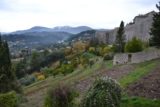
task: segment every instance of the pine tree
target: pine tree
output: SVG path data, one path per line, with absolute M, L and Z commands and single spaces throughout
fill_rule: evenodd
M 12 72 L 12 67 L 10 57 L 9 51 L 8 44 L 6 41 L 2 41 L 1 36 L 0 37 L 0 93 L 3 93 L 8 92 L 15 89 L 17 84 L 17 83 L 13 70 Z
M 124 28 L 124 23 L 125 22 L 121 21 L 120 26 L 117 32 L 115 44 L 117 53 L 118 52 L 124 52 L 125 41 Z
M 158 5 L 157 3 L 156 6 L 158 10 L 158 12 L 154 14 L 153 19 L 152 27 L 151 30 L 150 34 L 151 34 L 150 44 L 151 46 L 155 46 L 159 48 L 160 48 L 160 1 Z

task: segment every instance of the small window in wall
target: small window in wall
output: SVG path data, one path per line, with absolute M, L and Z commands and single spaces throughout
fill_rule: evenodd
M 128 54 L 128 62 L 131 62 L 132 56 L 132 54 Z

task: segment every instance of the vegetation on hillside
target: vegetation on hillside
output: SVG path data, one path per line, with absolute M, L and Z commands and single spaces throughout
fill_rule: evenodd
M 0 106 L 5 107 L 16 107 L 18 105 L 17 100 L 17 96 L 15 92 L 13 91 L 19 92 L 17 93 L 21 93 L 21 88 L 17 80 L 16 79 L 14 72 L 13 68 L 12 70 L 12 65 L 11 63 L 9 49 L 8 44 L 7 42 L 2 40 L 0 34 Z
M 118 29 L 116 37 L 115 43 L 110 45 L 101 43 L 95 37 L 95 32 L 94 30 L 82 32 L 72 37 L 68 40 L 64 46 L 60 45 L 53 49 L 55 50 L 50 52 L 47 49 L 40 52 L 36 51 L 32 51 L 30 55 L 24 56 L 19 62 L 13 63 L 11 62 L 9 50 L 8 43 L 2 40 L 0 34 L 0 106 L 7 107 L 17 107 L 18 103 L 21 98 L 18 99 L 16 92 L 20 92 L 21 88 L 18 84 L 20 82 L 25 91 L 23 92 L 27 95 L 34 95 L 34 93 L 41 93 L 40 95 L 41 100 L 37 100 L 41 103 L 44 99 L 44 107 L 140 107 L 138 106 L 147 107 L 160 107 L 160 102 L 159 100 L 143 98 L 136 96 L 137 97 L 132 96 L 125 91 L 129 85 L 135 83 L 141 78 L 150 73 L 153 69 L 159 65 L 159 59 L 157 60 L 150 61 L 137 64 L 115 65 L 112 64 L 114 54 L 119 53 L 127 52 L 131 53 L 143 51 L 145 44 L 139 39 L 135 37 L 131 40 L 127 42 L 125 41 L 124 28 L 124 23 L 122 20 L 120 26 Z M 154 21 L 151 29 L 151 33 L 152 37 L 150 42 L 153 46 L 160 47 L 159 25 L 160 21 L 160 12 L 159 12 L 154 15 L 153 21 Z M 48 88 L 52 88 L 48 92 L 45 98 L 43 98 L 43 92 L 45 93 Z M 159 11 L 160 11 L 160 3 L 156 5 Z M 103 76 L 103 77 L 96 80 L 98 76 Z M 105 78 L 105 76 L 110 76 L 111 78 Z M 112 78 L 117 79 L 118 83 L 114 80 Z M 37 99 L 40 96 L 33 96 Z M 30 97 L 31 101 L 35 98 Z M 124 90 L 120 89 L 123 88 Z
M 139 39 L 135 37 L 133 37 L 132 40 L 128 41 L 125 46 L 125 52 L 136 53 L 134 52 L 139 52 L 143 50 L 143 42 Z

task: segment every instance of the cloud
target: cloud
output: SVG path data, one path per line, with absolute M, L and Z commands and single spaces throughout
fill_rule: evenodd
M 43 26 L 52 27 L 62 25 L 72 25 L 70 26 L 86 25 L 97 28 L 113 28 L 117 26 L 119 26 L 120 21 L 123 20 L 127 23 L 133 19 L 135 15 L 142 14 L 146 13 L 150 11 L 155 10 L 155 4 L 159 2 L 156 0 L 119 0 L 115 1 L 111 0 L 0 0 L 0 30 L 3 31 L 12 31 L 20 29 L 25 29 L 34 26 L 39 25 Z
M 0 0 L 0 10 L 8 10 L 10 6 L 9 7 L 8 0 Z

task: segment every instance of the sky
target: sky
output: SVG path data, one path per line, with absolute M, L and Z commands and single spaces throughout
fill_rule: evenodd
M 158 0 L 0 0 L 0 32 L 11 32 L 13 31 L 26 29 L 30 28 L 34 26 L 40 26 L 49 27 L 51 28 L 57 26 L 89 26 L 93 28 L 100 28 L 111 29 L 115 27 L 119 26 L 120 22 L 123 20 L 126 24 L 132 21 L 135 16 L 140 14 L 144 14 L 154 10 L 156 11 L 157 10 L 155 6 L 158 2 Z

